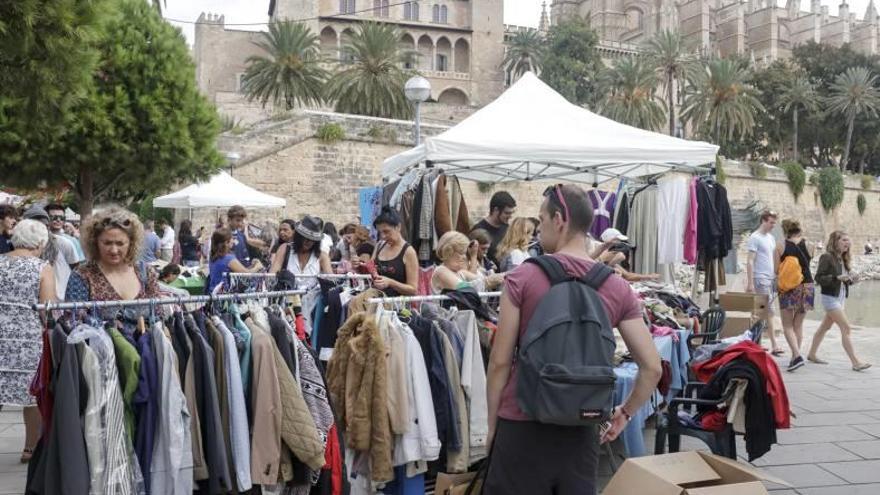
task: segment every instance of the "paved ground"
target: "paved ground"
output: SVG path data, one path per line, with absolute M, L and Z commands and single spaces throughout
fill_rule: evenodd
M 880 495 L 880 329 L 857 328 L 854 333 L 855 346 L 862 358 L 873 362 L 878 367 L 863 373 L 852 372 L 840 346 L 839 334 L 833 329 L 819 354 L 832 363 L 826 366 L 808 365 L 794 373 L 785 373 L 786 384 L 796 417 L 793 429 L 780 431 L 778 435 L 779 444 L 754 464 L 789 482 L 792 488 L 769 485 L 773 495 Z M 23 493 L 26 466 L 18 463 L 24 434 L 20 411 L 5 410 L 0 413 L 0 495 Z M 682 443 L 683 449 L 706 449 L 700 442 L 684 437 Z M 647 430 L 646 439 L 649 451 L 653 450 L 653 433 Z M 807 335 L 812 335 L 816 322 L 808 322 Z M 745 453 L 744 443 L 740 440 L 738 452 Z M 788 358 L 781 358 L 779 362 L 784 365 Z

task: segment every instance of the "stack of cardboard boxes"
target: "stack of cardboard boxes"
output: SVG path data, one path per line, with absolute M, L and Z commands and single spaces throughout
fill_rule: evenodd
M 719 304 L 726 314 L 725 323 L 721 332 L 721 338 L 725 338 L 740 335 L 758 322 L 768 318 L 769 299 L 767 295 L 738 292 L 728 292 L 719 296 Z

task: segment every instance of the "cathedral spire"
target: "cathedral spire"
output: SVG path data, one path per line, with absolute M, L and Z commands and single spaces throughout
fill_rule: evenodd
M 864 17 L 864 21 L 871 23 L 877 22 L 878 13 L 875 7 L 874 0 L 869 0 L 869 1 Z
M 547 12 L 547 5 L 546 1 L 542 3 L 542 12 L 541 14 L 538 28 L 539 32 L 546 33 L 549 29 L 550 25 L 549 18 Z
M 790 19 L 794 19 L 799 16 L 801 0 L 787 0 L 786 9 L 788 13 Z

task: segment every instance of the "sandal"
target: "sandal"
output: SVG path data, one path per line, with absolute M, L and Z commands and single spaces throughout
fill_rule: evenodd
M 812 363 L 822 365 L 826 365 L 829 363 L 817 357 L 809 357 L 808 355 L 807 360 Z
M 862 363 L 860 364 L 852 367 L 853 371 L 857 371 L 858 372 L 866 370 L 872 366 L 872 364 L 868 363 Z
M 771 352 L 772 355 L 777 357 L 781 356 L 785 354 L 785 351 L 781 349 L 776 349 L 772 351 Z
M 29 463 L 32 458 L 34 449 L 30 448 L 24 448 L 21 455 L 20 462 L 23 464 Z

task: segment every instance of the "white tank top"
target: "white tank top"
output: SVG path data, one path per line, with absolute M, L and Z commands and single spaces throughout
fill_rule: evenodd
M 287 269 L 295 276 L 306 275 L 318 275 L 320 272 L 320 261 L 318 257 L 313 254 L 310 257 L 305 266 L 300 266 L 299 257 L 296 253 L 291 252 L 289 258 Z M 297 290 L 304 290 L 310 289 L 318 284 L 317 278 L 309 278 L 299 279 L 296 280 Z M 292 245 L 288 245 L 288 249 L 292 249 Z

